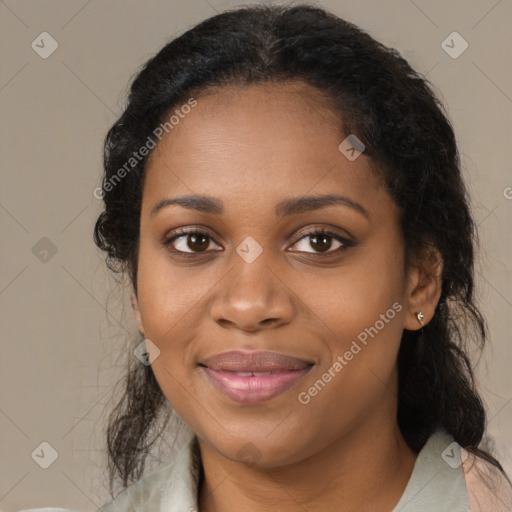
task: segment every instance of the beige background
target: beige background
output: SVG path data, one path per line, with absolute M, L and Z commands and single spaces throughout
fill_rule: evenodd
M 101 483 L 105 481 L 102 426 L 111 388 L 123 370 L 126 336 L 136 334 L 126 294 L 120 295 L 92 241 L 92 229 L 101 204 L 92 195 L 100 180 L 102 140 L 121 110 L 131 75 L 169 39 L 201 20 L 238 3 L 217 0 L 69 1 L 0 0 L 1 67 L 0 82 L 2 185 L 0 189 L 1 256 L 0 303 L 3 343 L 0 374 L 0 510 L 7 511 L 51 505 L 92 511 L 110 498 Z M 510 156 L 512 108 L 511 42 L 512 6 L 511 0 L 386 0 L 332 0 L 318 3 L 367 30 L 374 38 L 399 49 L 415 68 L 427 75 L 445 103 L 457 135 L 479 225 L 483 248 L 477 272 L 480 302 L 489 322 L 491 340 L 477 372 L 491 418 L 490 427 L 501 459 L 512 475 L 512 348 L 509 337 L 512 330 L 512 187 Z M 30 47 L 33 40 L 45 30 L 58 42 L 58 49 L 45 60 Z M 470 44 L 462 55 L 454 60 L 441 47 L 442 41 L 455 30 Z M 30 456 L 44 440 L 58 452 L 58 459 L 45 471 Z M 41 262 L 34 247 L 45 236 L 58 251 Z M 36 249 L 48 249 L 48 241 L 43 241 Z

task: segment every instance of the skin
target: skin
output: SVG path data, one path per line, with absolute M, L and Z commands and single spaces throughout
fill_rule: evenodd
M 132 297 L 138 330 L 161 351 L 151 366 L 167 400 L 198 437 L 205 477 L 199 491 L 200 512 L 251 511 L 313 511 L 336 510 L 342 502 L 346 512 L 389 512 L 396 505 L 408 482 L 417 456 L 406 444 L 397 425 L 397 356 L 402 330 L 422 328 L 414 313 L 423 311 L 425 325 L 431 319 L 440 295 L 442 262 L 436 250 L 411 258 L 410 268 L 405 269 L 399 211 L 364 152 L 352 162 L 337 148 L 344 138 L 338 117 L 314 88 L 299 82 L 223 88 L 197 97 L 198 103 L 158 144 L 148 162 L 141 209 L 138 295 Z M 211 385 L 198 366 L 200 359 L 236 348 L 276 351 L 315 362 L 314 367 L 295 387 L 263 403 L 245 406 L 230 400 Z M 299 393 L 307 390 L 347 351 L 363 330 L 374 325 L 397 302 L 403 307 L 322 390 L 305 405 L 298 400 Z M 273 207 L 286 198 L 337 193 L 359 203 L 368 215 L 346 205 L 337 204 L 278 218 Z M 160 200 L 185 195 L 207 195 L 223 202 L 224 214 L 204 213 L 172 204 L 151 217 L 150 212 Z M 184 235 L 165 248 L 164 243 L 179 228 L 201 228 L 208 236 L 204 245 Z M 264 251 L 250 264 L 235 250 L 250 235 Z M 325 227 L 356 244 L 350 247 L 331 237 L 323 245 L 304 230 Z M 172 248 L 192 254 L 188 259 L 174 255 Z M 252 462 L 243 458 L 252 452 Z

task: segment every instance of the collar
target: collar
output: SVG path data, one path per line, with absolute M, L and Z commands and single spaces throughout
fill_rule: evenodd
M 402 496 L 392 512 L 470 512 L 464 473 L 462 466 L 461 447 L 455 442 L 453 437 L 443 429 L 438 429 L 430 437 L 418 455 L 410 478 Z

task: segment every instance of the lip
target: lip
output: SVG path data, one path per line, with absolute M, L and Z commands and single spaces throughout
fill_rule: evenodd
M 314 362 L 272 351 L 252 351 L 234 350 L 215 355 L 205 359 L 200 364 L 214 370 L 237 372 L 262 372 L 271 371 L 273 372 L 295 370 L 302 370 Z
M 217 390 L 238 403 L 247 405 L 260 403 L 269 400 L 291 388 L 304 376 L 310 371 L 314 363 L 305 360 L 275 352 L 256 352 L 230 351 L 205 359 L 200 365 L 201 369 Z

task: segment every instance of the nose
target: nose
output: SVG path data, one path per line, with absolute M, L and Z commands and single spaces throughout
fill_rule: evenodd
M 292 292 L 278 272 L 270 266 L 263 254 L 256 260 L 249 264 L 241 259 L 235 262 L 232 268 L 220 282 L 212 302 L 210 313 L 212 319 L 222 327 L 236 329 L 247 332 L 253 332 L 264 329 L 276 328 L 291 322 L 296 310 Z

